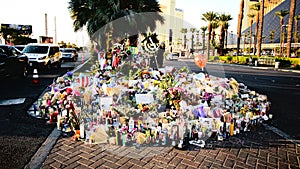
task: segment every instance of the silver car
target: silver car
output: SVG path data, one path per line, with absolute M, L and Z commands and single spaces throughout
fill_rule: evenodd
M 78 57 L 78 54 L 75 48 L 63 48 L 61 49 L 62 55 L 62 59 L 66 61 L 67 60 L 73 61 L 77 61 Z
M 166 59 L 169 60 L 178 60 L 179 58 L 179 53 L 178 52 L 175 52 L 167 54 Z

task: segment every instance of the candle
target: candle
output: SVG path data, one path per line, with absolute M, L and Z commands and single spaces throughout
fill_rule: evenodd
M 229 130 L 230 136 L 233 136 L 234 134 L 234 125 L 233 120 L 230 125 Z

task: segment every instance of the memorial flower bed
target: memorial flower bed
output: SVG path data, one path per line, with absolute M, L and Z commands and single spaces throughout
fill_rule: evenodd
M 91 73 L 81 73 L 76 75 L 70 72 L 64 77 L 58 78 L 49 88 L 40 102 L 39 107 L 43 117 L 49 118 L 49 123 L 57 122 L 57 127 L 65 133 L 74 132 L 72 139 L 84 141 L 91 144 L 98 144 L 103 143 L 124 146 L 175 146 L 183 149 L 188 143 L 203 147 L 207 139 L 212 138 L 220 141 L 234 135 L 251 130 L 251 126 L 259 124 L 268 119 L 268 111 L 271 105 L 266 96 L 248 89 L 246 85 L 239 83 L 233 78 L 221 78 L 202 73 L 190 73 L 187 66 L 177 70 L 173 67 L 167 67 L 160 69 L 144 68 L 138 64 L 140 62 L 134 62 L 135 68 L 128 73 L 123 70 L 127 63 L 121 64 L 117 70 L 99 68 L 95 65 Z

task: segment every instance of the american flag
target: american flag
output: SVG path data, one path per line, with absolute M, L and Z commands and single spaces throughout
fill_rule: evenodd
M 81 73 L 76 80 L 77 82 L 78 83 L 79 83 L 81 87 L 85 87 L 89 86 L 90 81 L 89 76 L 87 76 Z

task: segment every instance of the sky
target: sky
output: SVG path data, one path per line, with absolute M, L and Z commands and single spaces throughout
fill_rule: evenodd
M 75 33 L 73 30 L 72 19 L 70 18 L 70 14 L 67 8 L 69 0 L 4 0 L 1 2 L 0 17 L 0 23 L 7 24 L 33 25 L 33 38 L 37 38 L 40 36 L 45 36 L 45 13 L 47 13 L 48 27 L 48 36 L 54 37 L 55 33 L 54 18 L 56 18 L 56 26 L 57 42 L 63 41 L 68 42 L 75 43 L 81 46 L 87 43 L 87 33 L 83 31 Z M 199 28 L 208 24 L 201 20 L 202 14 L 208 11 L 212 11 L 222 13 L 230 14 L 234 19 L 228 23 L 235 26 L 229 27 L 229 31 L 233 31 L 236 32 L 237 18 L 239 10 L 239 6 L 240 0 L 176 0 L 176 8 L 181 8 L 184 12 L 184 20 L 195 26 L 195 28 Z

